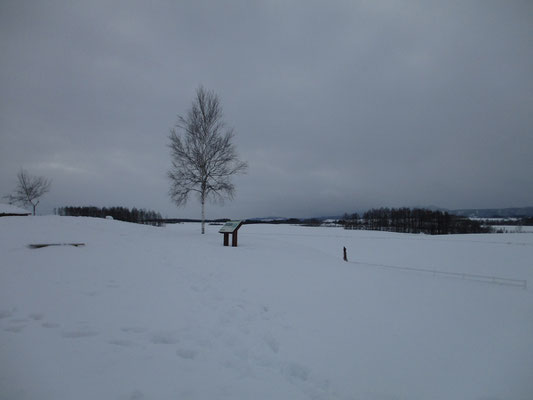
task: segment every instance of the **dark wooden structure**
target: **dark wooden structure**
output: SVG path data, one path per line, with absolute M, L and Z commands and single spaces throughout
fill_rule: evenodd
M 243 221 L 227 221 L 218 232 L 224 234 L 223 243 L 224 246 L 229 246 L 229 235 L 232 234 L 232 247 L 237 247 L 238 243 L 238 229 L 243 225 Z

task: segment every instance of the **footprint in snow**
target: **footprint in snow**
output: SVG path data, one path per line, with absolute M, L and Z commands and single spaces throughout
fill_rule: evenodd
M 8 327 L 4 329 L 4 331 L 9 332 L 16 333 L 20 333 L 25 327 L 25 325 L 13 325 L 15 326 Z
M 132 347 L 136 345 L 132 342 L 128 340 L 122 339 L 115 339 L 113 340 L 109 340 L 108 343 L 114 345 L 124 347 Z
M 327 399 L 338 398 L 332 391 L 329 379 L 322 379 L 313 375 L 311 369 L 304 365 L 293 362 L 290 362 L 280 369 L 289 382 L 299 387 L 311 398 L 316 399 Z
M 23 318 L 19 318 L 17 319 L 13 319 L 9 320 L 9 323 L 17 324 L 24 323 L 28 322 L 28 320 Z
M 145 397 L 142 391 L 136 390 L 130 395 L 129 399 L 132 400 L 141 400 L 145 398 Z
M 163 331 L 165 332 L 160 332 L 154 333 L 151 337 L 151 342 L 154 344 L 175 344 L 179 342 L 180 340 L 178 333 L 173 331 Z
M 311 371 L 308 367 L 295 363 L 290 363 L 286 366 L 285 371 L 286 374 L 290 380 L 307 381 L 309 377 Z
M 273 353 L 278 353 L 279 351 L 279 345 L 280 347 L 278 340 L 273 336 L 269 334 L 266 334 L 263 339 L 265 343 L 268 347 Z
M 132 327 L 122 327 L 121 330 L 122 332 L 129 333 L 135 333 L 137 334 L 145 332 L 146 330 L 145 328 L 134 326 L 130 326 Z
M 145 399 L 144 393 L 138 390 L 134 390 L 134 391 L 123 396 L 118 397 L 118 400 L 141 400 Z
M 77 330 L 71 331 L 66 331 L 62 332 L 62 337 L 65 338 L 74 339 L 90 337 L 98 335 L 99 333 L 95 331 L 88 329 L 81 329 Z
M 44 318 L 44 314 L 42 313 L 32 313 L 28 315 L 28 317 L 36 321 L 39 321 L 43 319 Z
M 61 325 L 60 324 L 51 322 L 45 322 L 41 324 L 42 327 L 47 328 L 57 328 Z
M 8 318 L 12 316 L 13 315 L 12 311 L 8 310 L 0 310 L 0 319 Z
M 180 357 L 184 359 L 195 359 L 198 353 L 196 350 L 190 349 L 178 349 L 176 352 L 176 354 Z

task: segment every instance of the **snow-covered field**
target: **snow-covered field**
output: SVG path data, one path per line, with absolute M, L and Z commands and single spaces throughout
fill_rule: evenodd
M 97 399 L 368 399 L 373 400 L 418 399 L 529 400 L 533 398 L 533 289 L 407 270 L 392 267 L 417 268 L 515 279 L 533 285 L 533 233 L 450 236 L 431 236 L 270 225 L 246 225 L 239 232 L 239 248 L 223 247 L 219 227 L 210 226 L 203 237 L 197 224 L 183 224 L 157 228 L 101 219 L 50 217 L 0 217 L 0 399 L 72 400 Z M 83 242 L 83 247 L 62 246 L 30 249 L 27 244 Z M 347 247 L 349 262 L 342 262 L 342 246 Z

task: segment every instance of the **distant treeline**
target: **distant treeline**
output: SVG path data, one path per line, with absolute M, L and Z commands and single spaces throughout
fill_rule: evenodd
M 248 219 L 244 221 L 244 224 L 274 224 L 279 225 L 284 224 L 291 225 L 314 226 L 312 227 L 320 226 L 323 224 L 322 220 L 317 218 L 309 218 L 305 219 L 293 218 L 286 219 L 272 219 L 274 220 L 266 219 L 262 220 L 254 219 Z
M 130 210 L 130 209 L 123 207 L 106 207 L 102 208 L 91 206 L 86 207 L 62 207 L 57 209 L 56 214 L 64 216 L 80 216 L 102 218 L 109 216 L 117 220 L 129 222 L 159 226 L 163 225 L 161 214 L 154 211 L 134 208 Z
M 447 234 L 486 233 L 491 232 L 491 228 L 484 225 L 479 221 L 453 215 L 446 212 L 417 208 L 413 209 L 407 208 L 381 208 L 379 209 L 372 209 L 366 212 L 361 216 L 356 213 L 350 215 L 346 214 L 340 222 L 347 229 L 354 229 L 375 230 L 408 233 L 422 233 L 434 235 Z

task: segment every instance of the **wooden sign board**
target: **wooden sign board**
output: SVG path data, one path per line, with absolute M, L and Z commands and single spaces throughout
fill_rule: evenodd
M 229 246 L 229 235 L 232 234 L 232 246 L 237 248 L 238 236 L 238 230 L 242 225 L 244 221 L 227 221 L 218 232 L 224 234 L 223 245 L 225 246 Z
M 229 221 L 225 223 L 219 231 L 219 233 L 232 233 L 232 235 L 235 231 L 239 229 L 243 222 L 241 221 Z

